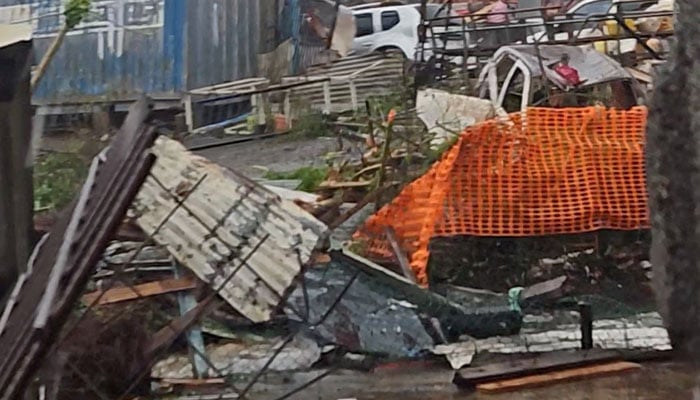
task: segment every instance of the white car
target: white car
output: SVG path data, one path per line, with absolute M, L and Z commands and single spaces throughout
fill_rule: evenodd
M 419 34 L 418 30 L 421 22 L 420 5 L 384 6 L 364 5 L 351 8 L 356 24 L 356 32 L 352 50 L 353 54 L 362 55 L 378 51 L 399 50 L 408 60 L 415 60 L 419 44 Z M 427 4 L 427 10 L 428 18 L 435 18 L 438 13 L 448 15 L 441 4 Z M 453 29 L 457 34 L 462 34 L 461 23 L 457 22 L 460 18 L 455 16 L 455 24 L 452 24 L 452 28 L 448 27 L 448 31 Z

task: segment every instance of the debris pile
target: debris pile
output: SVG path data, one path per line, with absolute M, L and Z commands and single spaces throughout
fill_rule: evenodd
M 502 46 L 484 66 L 477 81 L 467 70 L 459 93 L 421 87 L 408 94 L 404 60 L 394 54 L 346 57 L 355 36 L 354 12 L 322 1 L 324 13 L 306 9 L 303 28 L 307 47 L 337 51 L 331 62 L 305 67 L 305 75 L 250 78 L 197 89 L 187 94 L 189 129 L 203 137 L 215 131 L 237 136 L 225 145 L 266 137 L 268 130 L 311 141 L 323 132 L 337 139 L 338 150 L 326 155 L 324 167 L 307 166 L 296 171 L 268 171 L 263 180 L 253 180 L 193 152 L 182 143 L 167 136 L 148 99 L 136 101 L 110 146 L 95 158 L 79 195 L 61 214 L 35 216 L 35 229 L 43 235 L 0 316 L 0 400 L 48 393 L 48 399 L 114 398 L 199 392 L 253 399 L 265 374 L 287 383 L 308 377 L 308 381 L 279 398 L 285 398 L 341 368 L 372 370 L 392 361 L 420 360 L 457 373 L 456 383 L 494 393 L 502 388 L 493 379 L 506 379 L 502 387 L 519 387 L 522 376 L 564 368 L 573 376 L 636 370 L 637 364 L 623 363 L 624 352 L 594 352 L 599 349 L 656 353 L 671 349 L 659 315 L 649 310 L 651 296 L 647 198 L 644 165 L 646 114 L 636 83 L 652 86 L 651 72 L 660 62 L 644 61 L 628 68 L 593 48 L 559 44 Z M 635 21 L 635 32 L 663 37 L 674 28 L 666 15 L 646 14 Z M 540 352 L 547 368 L 520 359 L 522 366 L 484 365 L 485 359 Z M 235 110 L 212 120 L 209 110 L 221 106 Z M 636 44 L 654 47 L 654 40 L 635 35 Z M 673 10 L 664 0 L 649 12 Z M 459 18 L 478 19 L 488 7 Z M 592 358 L 566 352 L 583 347 Z M 339 18 L 334 29 L 324 14 Z M 602 363 L 587 371 L 589 360 Z M 578 78 L 566 80 L 562 71 Z

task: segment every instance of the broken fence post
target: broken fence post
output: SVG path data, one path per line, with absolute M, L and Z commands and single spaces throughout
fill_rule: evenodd
M 593 320 L 592 311 L 591 305 L 585 302 L 579 302 L 578 306 L 580 315 L 581 339 L 581 345 L 582 349 L 587 350 L 593 348 L 593 337 L 592 332 L 593 328 L 592 324 Z

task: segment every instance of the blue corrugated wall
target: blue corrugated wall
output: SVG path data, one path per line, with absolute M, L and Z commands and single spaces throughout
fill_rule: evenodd
M 187 27 L 187 61 L 187 87 L 194 88 L 256 75 L 257 70 L 256 56 L 260 48 L 261 7 L 274 7 L 274 0 L 188 0 L 186 21 Z
M 57 104 L 79 102 L 128 100 L 143 92 L 158 96 L 178 98 L 183 90 L 252 76 L 257 73 L 256 62 L 260 33 L 260 7 L 272 6 L 275 1 L 261 0 L 94 0 L 90 17 L 68 35 L 63 45 L 55 57 L 34 97 L 36 104 Z M 63 0 L 0 0 L 0 23 L 20 22 L 30 20 L 34 26 L 34 39 L 37 61 L 43 55 L 62 23 L 61 18 Z

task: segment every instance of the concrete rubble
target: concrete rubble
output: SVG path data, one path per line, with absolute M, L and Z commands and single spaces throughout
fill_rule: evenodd
M 231 343 L 211 345 L 207 346 L 205 353 L 211 363 L 217 370 L 210 369 L 205 372 L 208 376 L 214 376 L 218 373 L 223 373 L 229 375 L 242 375 L 253 374 L 261 370 L 265 364 L 269 362 L 269 371 L 292 371 L 307 370 L 321 358 L 321 350 L 314 340 L 299 335 L 286 345 L 283 338 L 277 338 L 273 340 L 256 343 Z M 152 370 L 151 376 L 157 379 L 172 378 L 179 379 L 194 378 L 190 357 L 185 354 L 182 355 L 172 355 L 158 362 Z M 277 350 L 281 352 L 272 358 Z

